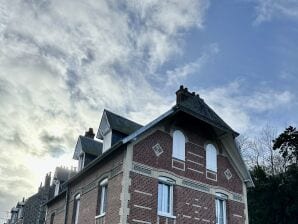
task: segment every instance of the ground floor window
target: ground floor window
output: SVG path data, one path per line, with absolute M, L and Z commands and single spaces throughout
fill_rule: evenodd
M 216 196 L 216 224 L 227 224 L 227 220 L 226 212 L 227 214 L 226 208 L 226 204 L 227 196 L 223 194 L 219 193 L 217 193 Z
M 161 215 L 172 216 L 173 214 L 173 181 L 167 178 L 161 177 L 160 179 L 159 177 L 158 190 L 158 214 Z

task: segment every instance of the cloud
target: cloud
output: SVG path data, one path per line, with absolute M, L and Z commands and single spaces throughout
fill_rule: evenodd
M 242 133 L 262 127 L 261 122 L 265 124 L 269 120 L 257 121 L 257 114 L 261 115 L 270 111 L 275 111 L 288 106 L 288 104 L 296 97 L 288 91 L 280 91 L 269 88 L 263 88 L 256 86 L 254 90 L 251 88 L 249 93 L 246 89 L 245 82 L 240 80 L 232 82 L 224 86 L 212 88 L 202 89 L 198 90 L 202 98 L 204 98 L 207 104 L 211 106 L 218 114 L 221 117 L 234 129 L 239 132 Z
M 167 78 L 167 84 L 165 85 L 172 86 L 177 86 L 190 75 L 195 73 L 199 74 L 202 68 L 210 59 L 212 57 L 217 54 L 218 54 L 219 50 L 218 44 L 214 43 L 209 45 L 198 59 L 193 62 L 191 62 L 179 67 L 177 67 L 173 70 L 169 70 L 166 72 Z
M 256 12 L 256 18 L 254 22 L 255 25 L 261 24 L 261 23 L 269 21 L 274 18 L 284 17 L 289 18 L 297 19 L 298 17 L 298 2 L 294 0 L 259 0 L 257 1 Z
M 120 2 L 115 0 L 109 1 L 90 0 L 86 1 L 75 0 L 71 1 L 50 0 L 46 1 L 32 0 L 16 0 L 10 1 L 0 0 L 0 100 L 1 104 L 0 117 L 0 144 L 1 148 L 0 157 L 7 162 L 1 165 L 1 172 L 6 173 L 12 178 L 1 181 L 2 194 L 8 194 L 10 183 L 24 184 L 24 189 L 15 191 L 15 195 L 21 199 L 25 192 L 32 192 L 47 171 L 53 170 L 56 165 L 64 164 L 72 164 L 71 156 L 78 134 L 83 133 L 87 127 L 97 128 L 102 109 L 107 108 L 142 123 L 148 122 L 169 108 L 172 101 L 155 89 L 149 81 L 161 67 L 172 58 L 183 54 L 183 36 L 191 29 L 203 29 L 205 16 L 210 1 L 204 0 L 172 0 L 160 2 L 156 0 L 144 1 L 129 0 Z M 9 209 L 15 199 L 3 202 L 0 206 Z M 22 180 L 15 174 L 22 173 Z

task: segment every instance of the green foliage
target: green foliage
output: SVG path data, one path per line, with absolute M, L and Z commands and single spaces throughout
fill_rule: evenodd
M 248 198 L 249 216 L 250 224 L 297 224 L 298 222 L 298 167 L 294 165 L 288 167 L 287 171 L 284 172 L 277 175 L 267 175 L 263 167 L 257 166 L 253 169 L 251 173 L 255 184 L 255 188 L 249 189 L 248 194 Z
M 294 162 L 297 163 L 298 159 L 298 130 L 297 132 L 295 127 L 290 126 L 274 140 L 273 141 L 274 145 L 273 146 L 273 150 L 279 149 L 279 151 L 283 158 L 290 164 Z
M 255 166 L 251 172 L 252 177 L 256 187 L 249 189 L 248 194 L 249 219 L 251 224 L 298 224 L 298 168 L 297 164 L 298 158 L 298 133 L 294 127 L 290 126 L 273 141 L 273 150 L 279 149 L 279 153 L 286 161 L 283 171 L 277 174 L 266 172 L 267 167 Z

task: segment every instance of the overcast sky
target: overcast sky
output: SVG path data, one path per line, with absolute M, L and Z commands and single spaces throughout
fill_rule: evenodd
M 268 123 L 280 130 L 290 124 L 296 127 L 298 119 L 297 113 L 298 75 L 298 2 L 294 0 L 234 0 L 224 1 L 192 0 L 122 0 L 0 0 L 0 192 L 0 219 L 19 200 L 34 193 L 47 172 L 52 171 L 56 165 L 71 165 L 72 153 L 79 134 L 83 134 L 90 127 L 97 130 L 103 109 L 106 108 L 143 124 L 147 123 L 171 107 L 175 102 L 175 92 L 182 83 L 192 91 L 196 91 L 225 121 L 242 134 L 251 135 Z

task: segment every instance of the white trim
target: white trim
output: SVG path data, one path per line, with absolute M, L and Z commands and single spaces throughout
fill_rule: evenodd
M 192 155 L 196 156 L 203 159 L 205 157 L 203 156 L 189 151 L 186 152 Z
M 134 222 L 145 224 L 151 224 L 151 222 L 144 221 L 142 220 L 132 219 L 133 223 Z
M 147 210 L 152 210 L 152 208 L 144 206 L 138 205 L 134 205 L 134 207 Z
M 105 213 L 95 216 L 95 220 L 96 219 L 100 218 L 106 215 L 106 213 Z
M 195 164 L 203 167 L 204 165 L 201 163 L 188 159 L 187 160 L 188 162 L 193 163 Z
M 152 193 L 149 193 L 137 190 L 134 190 L 135 193 L 138 193 L 143 194 L 148 196 L 152 196 Z
M 178 159 L 174 158 L 172 158 L 172 168 L 183 171 L 185 171 L 185 161 L 182 161 Z M 174 167 L 174 162 L 176 162 L 182 164 L 183 164 L 183 168 L 182 168 L 175 166 Z
M 177 217 L 167 213 L 158 212 L 158 216 L 161 216 L 171 218 L 175 218 Z
M 204 172 L 190 168 L 188 167 L 187 169 L 192 171 L 195 172 L 202 174 L 204 174 Z

